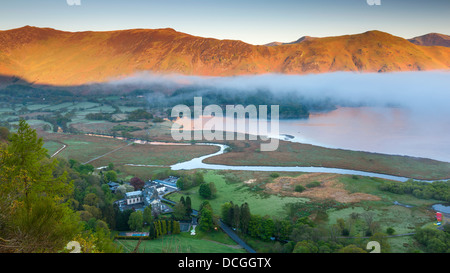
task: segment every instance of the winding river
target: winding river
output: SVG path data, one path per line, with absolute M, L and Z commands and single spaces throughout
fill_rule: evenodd
M 347 169 L 322 167 L 278 166 L 235 166 L 231 165 L 209 164 L 203 162 L 205 159 L 223 154 L 228 146 L 223 144 L 211 143 L 195 143 L 197 144 L 184 143 L 151 142 L 140 140 L 135 140 L 121 139 L 124 140 L 131 141 L 134 143 L 144 145 L 207 145 L 216 146 L 220 148 L 217 152 L 192 159 L 191 160 L 167 166 L 153 165 L 129 164 L 124 164 L 129 166 L 144 167 L 169 167 L 173 170 L 189 170 L 198 169 L 221 170 L 261 171 L 272 172 L 294 172 L 317 173 L 327 173 L 340 174 L 364 176 L 404 182 L 411 178 L 370 172 Z M 109 137 L 107 136 L 90 134 L 91 136 L 104 137 Z M 413 179 L 417 181 L 432 182 L 432 181 Z
M 376 173 L 353 170 L 336 168 L 316 167 L 303 167 L 295 166 L 297 167 L 277 166 L 237 166 L 213 164 L 204 163 L 203 160 L 215 156 L 223 154 L 228 146 L 227 145 L 210 143 L 199 143 L 193 145 L 211 145 L 220 147 L 219 151 L 212 154 L 202 156 L 188 161 L 175 164 L 169 167 L 173 170 L 187 170 L 200 169 L 223 170 L 231 170 L 254 171 L 281 172 L 301 172 L 314 173 L 318 172 L 323 173 L 346 174 L 373 177 L 404 182 L 411 178 Z M 431 182 L 430 180 L 425 182 Z

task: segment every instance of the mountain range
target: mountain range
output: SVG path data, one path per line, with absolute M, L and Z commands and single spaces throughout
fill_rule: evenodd
M 96 32 L 92 31 L 78 32 L 67 32 L 48 28 L 26 27 L 16 29 L 0 31 L 0 76 L 5 77 L 17 77 L 32 83 L 60 85 L 78 85 L 121 78 L 145 71 L 156 73 L 176 73 L 186 75 L 215 76 L 229 76 L 271 73 L 298 74 L 333 72 L 339 71 L 378 72 L 437 70 L 448 70 L 450 66 L 449 36 L 438 34 L 430 34 L 408 40 L 380 31 L 370 31 L 359 34 L 320 38 L 305 36 L 292 43 L 277 43 L 265 45 L 253 45 L 237 40 L 221 40 L 190 35 L 170 29 L 138 29 Z
M 442 34 L 436 33 L 432 33 L 424 35 L 407 40 L 417 45 L 428 46 L 439 46 L 450 47 L 450 36 Z

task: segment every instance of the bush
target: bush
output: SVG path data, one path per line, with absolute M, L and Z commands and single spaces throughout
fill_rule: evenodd
M 311 188 L 318 187 L 322 184 L 321 183 L 317 181 L 313 181 L 315 182 L 308 183 L 306 186 L 307 188 Z
M 345 236 L 349 236 L 350 235 L 350 231 L 346 228 L 345 227 L 342 231 L 342 235 Z
M 305 189 L 305 187 L 301 185 L 296 185 L 295 187 L 295 191 L 298 192 L 303 192 Z
M 386 233 L 389 235 L 391 235 L 395 233 L 395 229 L 391 228 L 393 227 L 389 227 L 386 229 Z
M 270 177 L 274 178 L 278 178 L 280 176 L 279 173 L 273 172 L 275 173 L 271 173 L 270 176 Z

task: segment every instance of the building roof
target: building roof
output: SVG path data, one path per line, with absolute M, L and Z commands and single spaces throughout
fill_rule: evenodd
M 132 192 L 127 192 L 126 195 L 127 197 L 139 195 L 142 195 L 142 191 L 134 191 Z

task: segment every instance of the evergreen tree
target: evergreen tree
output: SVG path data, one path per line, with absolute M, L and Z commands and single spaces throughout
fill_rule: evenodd
M 180 225 L 179 221 L 174 221 L 173 226 L 173 234 L 179 234 L 181 232 L 180 229 Z
M 152 239 L 156 239 L 158 236 L 158 234 L 157 234 L 155 226 L 153 222 L 150 222 L 149 225 L 149 237 Z
M 202 184 L 201 186 L 200 184 L 199 191 L 199 195 L 204 198 L 206 199 L 210 199 L 212 197 L 211 190 L 210 186 L 207 184 Z
M 191 198 L 188 196 L 185 200 L 186 215 L 189 216 L 190 216 L 193 210 L 192 211 L 191 202 Z
M 38 138 L 35 130 L 31 129 L 25 121 L 21 119 L 17 133 L 11 134 L 9 145 L 0 144 L 0 239 L 0 252 L 56 252 L 62 250 L 68 242 L 72 240 L 80 230 L 79 219 L 70 206 L 69 197 L 73 191 L 73 184 L 67 181 L 67 175 L 66 171 L 54 178 L 53 174 L 58 162 L 47 158 L 47 150 L 43 148 L 43 138 Z
M 251 217 L 250 209 L 248 203 L 245 203 L 241 205 L 240 212 L 240 228 L 243 233 L 247 233 L 248 231 L 249 224 Z
M 230 218 L 231 213 L 230 212 L 230 211 L 232 208 L 233 207 L 231 202 L 225 202 L 221 207 L 221 213 L 222 221 L 226 224 L 231 226 L 232 222 L 232 218 Z
M 165 220 L 160 221 L 161 223 L 161 231 L 162 235 L 166 235 L 167 233 L 167 224 Z
M 232 224 L 234 228 L 238 229 L 240 225 L 240 209 L 238 205 L 236 204 L 234 205 L 233 214 L 233 222 Z

